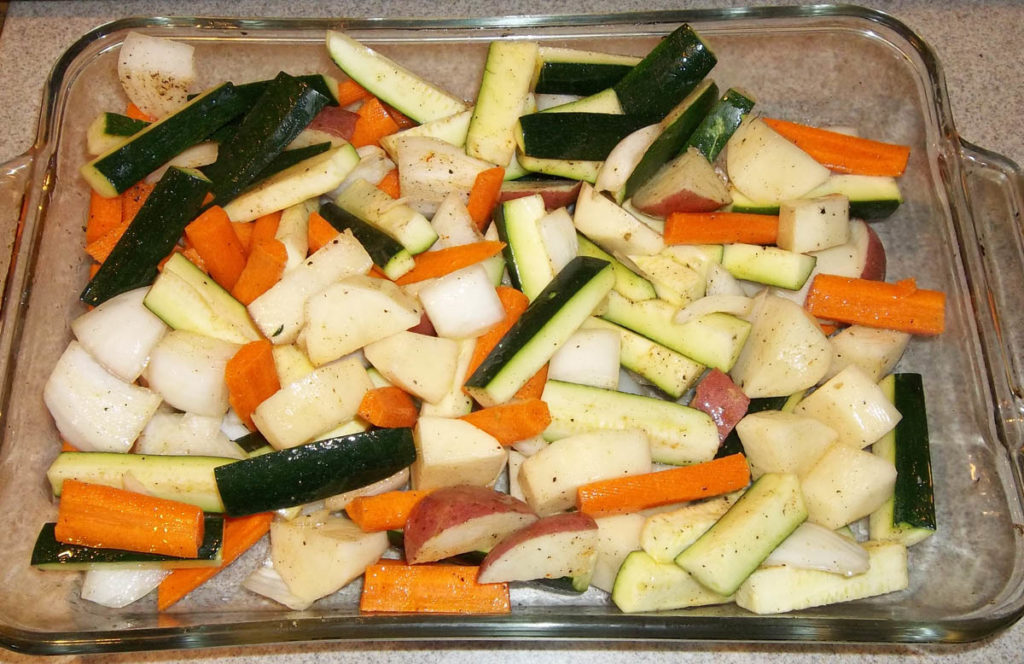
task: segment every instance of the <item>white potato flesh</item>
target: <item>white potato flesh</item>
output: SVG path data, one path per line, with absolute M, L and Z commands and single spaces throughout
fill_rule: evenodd
M 487 486 L 492 484 L 504 468 L 507 460 L 507 452 L 496 439 L 480 429 L 463 420 L 434 417 L 419 417 L 414 432 L 414 441 L 417 457 L 411 468 L 411 482 L 414 489 L 432 489 L 441 487 L 462 485 Z
M 306 353 L 312 363 L 319 366 L 349 354 L 369 344 L 410 328 L 418 324 L 422 314 L 419 304 L 391 281 L 362 275 L 355 275 L 344 279 L 309 297 L 306 301 L 304 335 Z
M 567 341 L 550 359 L 548 374 L 549 379 L 594 386 L 609 389 L 617 389 L 620 375 L 620 357 L 621 335 L 614 329 L 581 329 L 574 333 Z
M 704 296 L 706 287 L 706 280 L 704 276 L 665 253 L 652 256 L 631 255 L 629 259 L 638 270 L 641 276 L 652 282 L 658 297 L 678 307 L 683 307 Z
M 404 468 L 393 475 L 365 486 L 340 494 L 326 498 L 324 502 L 324 508 L 332 512 L 344 510 L 355 498 L 379 495 L 387 492 L 403 490 L 408 484 L 410 477 L 410 472 L 408 468 Z
M 285 272 L 289 272 L 303 263 L 309 253 L 308 236 L 308 222 L 310 214 L 317 209 L 317 202 L 314 198 L 289 207 L 283 211 L 274 238 L 281 241 L 286 250 L 286 257 Z
M 633 513 L 629 514 L 614 515 L 595 519 L 598 526 L 597 557 L 591 579 L 591 585 L 610 593 L 620 566 L 628 554 L 640 548 L 640 533 L 646 520 L 642 514 Z
M 780 203 L 777 246 L 790 251 L 803 253 L 822 250 L 848 242 L 850 236 L 849 213 L 849 200 L 844 194 L 835 194 L 818 198 L 790 201 Z
M 109 373 L 76 341 L 72 341 L 61 356 L 44 386 L 43 398 L 62 437 L 80 451 L 111 452 L 127 452 L 161 403 L 161 397 L 153 391 L 124 381 Z
M 314 440 L 316 436 L 347 422 L 355 416 L 363 396 L 372 386 L 365 369 L 357 358 L 349 357 L 318 368 L 302 379 L 284 386 L 260 404 L 253 413 L 253 420 L 259 430 L 275 448 L 280 449 L 292 447 Z
M 271 349 L 280 386 L 285 386 L 304 378 L 313 372 L 315 368 L 303 351 L 294 344 L 276 345 Z
M 490 276 L 482 264 L 478 263 L 435 279 L 419 291 L 419 298 L 438 336 L 453 339 L 464 339 L 478 336 L 505 318 L 505 311 Z
M 648 438 L 641 430 L 598 431 L 571 436 L 555 441 L 524 461 L 519 474 L 519 480 L 528 504 L 542 517 L 572 508 L 576 501 L 576 491 L 579 486 L 595 481 L 651 472 L 651 453 Z
M 574 577 L 589 580 L 596 561 L 598 533 L 597 525 L 592 518 L 577 512 L 555 515 L 541 519 L 502 539 L 481 563 L 477 579 L 479 583 L 523 581 L 542 578 Z
M 659 253 L 665 246 L 662 236 L 635 216 L 598 192 L 585 181 L 580 190 L 573 218 L 575 227 L 588 238 L 609 253 L 619 253 L 625 255 L 653 255 Z
M 902 356 L 912 335 L 901 331 L 852 325 L 829 337 L 833 352 L 832 363 L 824 378 L 829 379 L 850 365 L 856 365 L 863 369 L 876 383 L 892 371 Z
M 471 412 L 473 403 L 471 398 L 463 391 L 463 386 L 468 375 L 468 370 L 477 342 L 475 338 L 457 340 L 458 350 L 457 361 L 455 374 L 448 390 L 442 398 L 434 403 L 423 401 L 420 406 L 420 416 L 453 417 L 460 417 Z
M 390 156 L 398 167 L 401 193 L 407 203 L 422 214 L 433 215 L 443 200 L 452 192 L 466 200 L 479 172 L 495 167 L 492 163 L 467 155 L 464 149 L 452 145 L 444 140 L 421 136 L 401 136 L 388 144 L 393 150 Z
M 789 395 L 817 384 L 828 369 L 831 359 L 831 347 L 817 322 L 798 305 L 788 300 L 766 293 L 755 304 L 751 329 L 745 345 L 730 372 L 732 380 L 751 398 Z
M 873 379 L 856 365 L 850 365 L 831 378 L 799 403 L 793 411 L 797 414 L 810 416 L 828 425 L 837 432 L 839 442 L 859 448 L 872 444 L 896 426 L 902 416 Z
M 244 450 L 230 439 L 221 429 L 222 418 L 205 416 L 187 413 L 156 412 L 139 437 L 134 450 L 137 454 L 168 455 L 191 455 L 221 457 L 243 459 L 247 456 Z
M 468 210 L 465 203 L 457 193 L 452 192 L 442 200 L 430 222 L 438 236 L 438 240 L 432 246 L 430 250 L 437 250 L 476 242 L 483 239 Z
M 743 122 L 730 139 L 726 148 L 726 164 L 730 182 L 741 192 L 754 201 L 765 203 L 776 203 L 800 197 L 827 181 L 831 172 L 794 144 L 777 133 L 758 117 Z
M 162 118 L 175 112 L 186 104 L 189 88 L 195 80 L 195 70 L 193 61 L 194 47 L 185 43 L 131 31 L 126 37 L 121 47 L 118 58 L 118 77 L 128 98 L 144 112 L 158 118 Z
M 178 410 L 207 416 L 222 417 L 228 408 L 228 391 L 224 378 L 226 364 L 239 349 L 240 345 L 182 330 L 172 330 L 153 348 L 145 375 L 151 389 L 161 395 L 166 402 Z
M 139 288 L 118 295 L 106 301 L 72 321 L 71 328 L 77 339 L 93 358 L 116 376 L 127 382 L 134 382 L 141 374 L 149 360 L 150 352 L 168 330 L 167 326 L 142 303 L 149 288 Z
M 893 495 L 896 477 L 896 469 L 892 463 L 867 451 L 840 442 L 831 446 L 800 482 L 808 515 L 808 520 L 833 530 L 857 520 L 876 510 Z
M 404 331 L 363 347 L 367 360 L 391 382 L 424 401 L 436 403 L 443 399 L 450 389 L 458 364 L 459 348 L 454 340 Z
M 763 411 L 746 415 L 737 424 L 736 429 L 751 468 L 752 477 L 756 478 L 765 473 L 791 473 L 803 477 L 824 453 L 838 438 L 838 434 L 829 426 L 811 417 L 780 411 Z
M 374 564 L 389 547 L 386 532 L 366 533 L 346 518 L 331 516 L 325 511 L 287 521 L 275 520 L 271 525 L 270 537 L 273 566 L 295 596 L 310 602 L 335 592 L 360 576 L 370 564 Z

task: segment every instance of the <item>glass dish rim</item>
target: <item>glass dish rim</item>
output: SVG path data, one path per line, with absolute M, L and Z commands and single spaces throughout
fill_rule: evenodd
M 932 631 L 932 623 L 845 618 L 753 617 L 743 620 L 744 638 L 731 639 L 722 628 L 724 618 L 650 615 L 598 615 L 581 612 L 571 617 L 552 615 L 548 621 L 524 620 L 514 615 L 494 617 L 441 615 L 375 616 L 367 620 L 348 617 L 297 617 L 236 623 L 227 622 L 183 628 L 170 627 L 125 631 L 103 630 L 84 632 L 32 632 L 0 624 L 0 646 L 31 654 L 87 653 L 326 640 L 451 640 L 532 638 L 566 640 L 584 639 L 772 642 L 807 641 L 793 632 L 795 623 L 815 642 L 909 642 L 964 641 L 980 639 L 1012 624 L 1024 613 L 1024 602 L 1018 598 L 1017 605 L 1000 615 L 941 622 L 941 628 Z M 921 57 L 934 98 L 936 119 L 943 143 L 973 149 L 957 137 L 940 66 L 930 46 L 899 20 L 881 11 L 850 5 L 812 5 L 804 6 L 655 11 L 580 15 L 534 15 L 476 18 L 231 18 L 209 17 L 129 17 L 106 23 L 82 35 L 56 62 L 45 85 L 35 141 L 28 155 L 46 157 L 59 120 L 56 106 L 68 71 L 89 46 L 111 34 L 134 28 L 186 28 L 196 30 L 307 30 L 320 29 L 377 30 L 577 27 L 615 23 L 658 24 L 744 20 L 834 18 L 859 20 L 891 30 Z M 51 159 L 40 160 L 32 179 L 33 195 L 45 199 L 45 176 L 54 166 Z M 33 208 L 37 216 L 45 215 L 45 200 Z M 4 301 L 11 304 L 15 287 L 5 290 Z M 6 375 L 0 390 L 6 396 L 11 376 Z M 978 148 L 979 155 L 1003 159 Z M 686 622 L 685 633 L 679 634 L 680 622 Z M 0 351 L 17 347 L 0 343 Z M 18 333 L 4 330 L 7 339 Z

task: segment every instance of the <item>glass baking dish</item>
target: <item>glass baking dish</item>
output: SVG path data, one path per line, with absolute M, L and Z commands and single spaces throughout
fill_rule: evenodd
M 1017 290 L 1024 279 L 1020 222 L 1021 174 L 1013 163 L 962 142 L 954 129 L 941 71 L 930 48 L 904 25 L 882 13 L 850 7 L 817 7 L 697 11 L 566 17 L 514 17 L 466 20 L 304 20 L 175 18 L 125 19 L 96 29 L 79 39 L 56 64 L 46 89 L 36 144 L 2 169 L 0 222 L 14 243 L 0 266 L 3 294 L 0 346 L 0 410 L 3 420 L 0 460 L 0 643 L 31 654 L 94 652 L 332 639 L 594 639 L 874 642 L 956 642 L 980 639 L 1014 622 L 1024 610 L 1024 561 L 1021 479 L 1021 349 L 1024 344 Z M 900 182 L 906 201 L 890 219 L 874 223 L 888 250 L 888 280 L 910 277 L 948 294 L 948 331 L 937 339 L 915 339 L 900 368 L 923 373 L 928 400 L 939 527 L 937 535 L 911 549 L 911 584 L 906 592 L 775 617 L 758 617 L 731 605 L 645 615 L 622 615 L 597 589 L 576 597 L 514 588 L 512 614 L 505 616 L 359 615 L 358 582 L 304 612 L 292 612 L 241 589 L 238 583 L 265 555 L 262 545 L 167 613 L 158 614 L 152 597 L 115 612 L 78 599 L 79 574 L 36 571 L 27 564 L 38 527 L 56 513 L 44 472 L 60 448 L 56 431 L 40 397 L 43 383 L 70 337 L 68 322 L 85 309 L 76 299 L 89 270 L 81 239 L 89 190 L 76 171 L 85 158 L 85 129 L 97 112 L 120 106 L 116 49 L 131 29 L 193 43 L 202 85 L 271 77 L 280 69 L 294 74 L 335 70 L 322 45 L 325 29 L 344 29 L 462 97 L 474 97 L 488 42 L 497 37 L 640 55 L 681 22 L 690 22 L 708 40 L 720 59 L 713 75 L 722 89 L 736 85 L 756 94 L 763 114 L 820 124 L 856 126 L 864 135 L 913 146 L 909 169 Z

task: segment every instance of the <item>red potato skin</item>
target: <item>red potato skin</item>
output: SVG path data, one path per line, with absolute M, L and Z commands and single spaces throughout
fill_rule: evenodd
M 337 136 L 346 140 L 350 140 L 358 117 L 356 113 L 337 107 L 327 106 L 314 117 L 309 126 L 310 129 L 319 130 Z
M 419 501 L 409 514 L 404 531 L 404 542 L 406 559 L 411 564 L 428 561 L 420 559 L 420 552 L 426 543 L 449 528 L 465 524 L 474 519 L 504 513 L 520 514 L 536 520 L 537 516 L 526 503 L 511 496 L 486 487 L 472 486 L 455 486 L 435 490 Z
M 564 182 L 558 181 L 547 182 L 541 181 L 530 183 L 513 181 L 504 184 L 499 195 L 499 203 L 540 193 L 545 205 L 545 209 L 551 211 L 575 203 L 582 185 L 581 181 Z
M 864 264 L 860 277 L 864 279 L 884 281 L 885 277 L 887 265 L 885 249 L 878 235 L 870 224 L 865 224 L 867 231 L 867 245 L 865 253 Z
M 728 375 L 718 369 L 712 369 L 702 379 L 695 388 L 695 393 L 690 406 L 708 414 L 715 423 L 718 429 L 720 444 L 725 439 L 747 412 L 750 400 Z
M 571 532 L 596 531 L 598 527 L 595 520 L 590 516 L 581 512 L 570 512 L 544 517 L 502 539 L 487 555 L 481 564 L 479 572 L 482 576 L 490 566 L 508 552 L 525 542 L 553 534 Z
M 408 331 L 428 336 L 437 336 L 436 331 L 431 321 L 425 312 L 421 316 L 420 322 L 416 325 L 408 330 Z
M 691 190 L 683 189 L 662 198 L 649 202 L 643 199 L 633 199 L 633 205 L 640 211 L 653 216 L 663 218 L 674 212 L 712 212 L 722 207 L 723 202 L 717 199 L 711 199 Z

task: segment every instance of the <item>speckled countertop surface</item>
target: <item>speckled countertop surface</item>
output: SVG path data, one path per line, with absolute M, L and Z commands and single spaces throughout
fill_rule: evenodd
M 75 2 L 11 2 L 0 39 L 0 161 L 11 159 L 29 149 L 33 141 L 42 87 L 52 63 L 77 37 L 103 22 L 130 15 L 313 16 L 483 16 L 696 8 L 701 7 L 790 4 L 794 2 L 661 0 L 492 0 L 488 1 L 452 0 L 440 4 L 411 0 L 394 1 L 289 0 L 286 4 L 270 0 L 209 0 L 193 2 L 107 0 Z M 284 662 L 290 664 L 321 664 L 325 662 L 385 662 L 401 664 L 442 661 L 500 664 L 541 661 L 562 662 L 629 662 L 633 664 L 768 662 L 775 664 L 821 662 L 837 664 L 929 661 L 999 663 L 1024 661 L 1024 624 L 1020 623 L 983 643 L 949 647 L 877 646 L 829 646 L 591 643 L 333 643 L 52 658 L 53 662 L 138 662 L 227 664 Z M 895 0 L 890 2 L 862 0 L 860 4 L 889 12 L 907 24 L 935 48 L 945 71 L 956 127 L 965 139 L 1024 164 L 1024 133 L 1019 120 L 1024 101 L 1024 3 L 1019 0 Z M 31 658 L 0 649 L 0 663 L 25 663 Z

